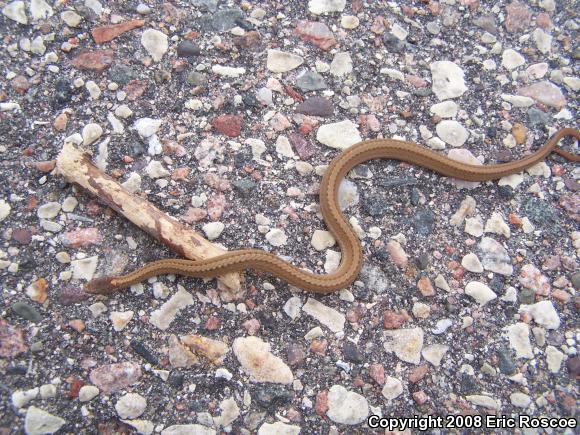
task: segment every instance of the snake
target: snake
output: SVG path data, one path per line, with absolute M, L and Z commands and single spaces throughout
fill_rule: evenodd
M 553 151 L 571 162 L 580 162 L 580 156 L 565 151 L 557 146 L 562 137 L 573 137 L 580 141 L 580 131 L 570 128 L 564 128 L 559 130 L 542 146 L 534 152 L 520 159 L 505 163 L 486 165 L 472 165 L 453 160 L 425 147 L 409 141 L 392 139 L 376 139 L 361 141 L 345 149 L 331 161 L 321 180 L 319 196 L 320 210 L 326 226 L 335 239 L 341 251 L 341 259 L 337 268 L 328 274 L 317 274 L 297 267 L 266 251 L 257 249 L 246 249 L 231 251 L 215 257 L 197 260 L 183 259 L 165 259 L 151 262 L 129 273 L 119 276 L 105 276 L 93 279 L 85 285 L 85 292 L 95 294 L 109 294 L 125 288 L 157 275 L 172 274 L 201 278 L 212 278 L 232 272 L 240 272 L 250 269 L 267 272 L 294 286 L 313 293 L 327 294 L 347 287 L 355 281 L 363 265 L 363 252 L 357 235 L 342 213 L 338 204 L 338 189 L 341 181 L 355 165 L 374 159 L 390 159 L 417 165 L 445 176 L 463 180 L 480 182 L 498 179 L 524 170 L 544 160 Z

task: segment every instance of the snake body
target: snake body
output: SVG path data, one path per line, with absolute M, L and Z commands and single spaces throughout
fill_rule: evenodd
M 295 286 L 312 292 L 325 294 L 347 287 L 355 280 L 361 269 L 363 260 L 361 245 L 356 234 L 340 210 L 337 201 L 339 183 L 354 166 L 372 159 L 392 159 L 411 163 L 434 171 L 445 176 L 471 181 L 484 181 L 496 179 L 522 171 L 545 159 L 552 152 L 556 152 L 568 160 L 576 162 L 580 161 L 579 157 L 556 147 L 562 137 L 571 136 L 580 141 L 580 131 L 569 128 L 560 130 L 549 139 L 547 143 L 533 153 L 519 160 L 501 164 L 487 165 L 472 165 L 458 162 L 438 154 L 417 144 L 407 141 L 388 139 L 369 140 L 358 143 L 346 149 L 331 162 L 324 175 L 320 187 L 320 208 L 327 227 L 338 243 L 342 254 L 340 263 L 337 269 L 331 273 L 324 275 L 315 274 L 298 268 L 270 253 L 254 249 L 232 251 L 219 256 L 204 260 L 168 259 L 151 262 L 132 272 L 122 276 L 97 278 L 87 283 L 84 290 L 90 293 L 107 294 L 130 286 L 153 276 L 164 274 L 176 274 L 194 277 L 213 277 L 232 272 L 254 269 L 267 272 Z

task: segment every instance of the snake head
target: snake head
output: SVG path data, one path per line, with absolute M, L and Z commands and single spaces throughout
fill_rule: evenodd
M 116 286 L 114 284 L 114 278 L 110 277 L 105 276 L 105 277 L 96 278 L 90 281 L 84 286 L 85 293 L 106 295 L 112 293 L 116 290 Z

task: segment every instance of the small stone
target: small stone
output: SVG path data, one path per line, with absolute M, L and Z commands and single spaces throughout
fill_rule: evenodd
M 52 219 L 56 217 L 60 213 L 61 209 L 61 205 L 57 202 L 51 202 L 44 204 L 38 208 L 37 212 L 37 216 L 41 219 Z
M 82 131 L 83 145 L 90 145 L 96 141 L 102 136 L 103 130 L 101 126 L 95 123 L 90 123 L 85 126 Z
M 519 311 L 521 313 L 526 313 L 530 314 L 536 323 L 548 329 L 558 329 L 560 326 L 560 318 L 551 301 L 545 300 L 531 305 L 521 305 Z
M 271 71 L 277 73 L 282 73 L 290 71 L 296 68 L 301 65 L 305 61 L 302 57 L 294 54 L 285 52 L 278 50 L 274 50 L 270 49 L 272 50 L 268 50 L 267 61 L 267 68 Z
M 8 18 L 20 24 L 24 25 L 28 24 L 28 19 L 26 15 L 25 9 L 25 5 L 24 1 L 14 1 L 7 4 L 2 10 L 2 14 Z
M 120 417 L 124 419 L 133 419 L 138 417 L 143 414 L 147 406 L 147 401 L 144 397 L 139 394 L 135 393 L 128 393 L 123 396 L 119 399 L 115 405 L 115 409 Z
M 322 76 L 316 72 L 307 70 L 297 76 L 296 81 L 296 86 L 304 92 L 314 91 L 319 90 L 323 90 L 327 88 L 327 86 Z
M 474 273 L 482 273 L 484 269 L 480 262 L 478 257 L 475 254 L 471 253 L 464 256 L 461 262 L 461 265 L 467 270 Z
M 344 315 L 336 310 L 325 305 L 313 298 L 308 298 L 307 301 L 302 308 L 305 313 L 313 317 L 333 332 L 338 332 L 343 331 L 346 319 Z
M 489 396 L 481 395 L 469 395 L 465 397 L 467 401 L 475 405 L 494 410 L 499 411 L 500 407 L 501 407 L 499 401 Z
M 449 346 L 444 345 L 440 344 L 433 344 L 423 348 L 422 353 L 423 358 L 429 362 L 435 367 L 439 367 L 442 359 L 449 349 Z
M 196 44 L 190 41 L 185 40 L 179 43 L 177 47 L 177 55 L 180 57 L 195 57 L 200 55 L 201 51 L 200 47 Z
M 346 0 L 309 0 L 308 5 L 308 9 L 312 14 L 319 15 L 327 13 L 338 12 L 342 12 L 346 5 Z
M 449 101 L 444 101 L 440 103 L 434 104 L 430 109 L 430 113 L 434 114 L 442 118 L 452 118 L 456 116 L 458 111 L 458 105 L 453 101 L 447 100 Z
M 532 38 L 535 42 L 536 46 L 541 53 L 546 54 L 550 52 L 552 47 L 552 43 L 553 37 L 540 28 L 536 28 L 532 33 Z
M 369 409 L 367 400 L 359 394 L 354 392 L 350 392 L 345 388 L 339 385 L 334 385 L 329 389 L 328 396 L 328 410 L 326 414 L 333 422 L 341 424 L 354 425 L 361 423 L 366 419 L 369 413 Z
M 51 434 L 56 432 L 67 422 L 64 419 L 53 415 L 45 411 L 34 406 L 30 406 L 26 413 L 24 424 L 24 429 L 27 435 L 34 435 Z
M 39 392 L 39 388 L 37 387 L 26 391 L 18 390 L 12 393 L 11 399 L 12 403 L 15 408 L 19 409 L 26 406 L 29 402 L 33 400 L 37 397 Z
M 518 95 L 529 97 L 545 105 L 559 109 L 563 108 L 567 103 L 566 99 L 559 87 L 548 81 L 543 81 L 518 89 Z
M 220 115 L 212 120 L 212 126 L 221 134 L 225 135 L 229 137 L 236 137 L 240 135 L 243 121 L 242 117 L 237 115 Z
M 346 75 L 351 73 L 353 69 L 353 65 L 351 57 L 348 52 L 340 52 L 336 53 L 330 65 L 330 73 L 337 77 L 342 77 Z
M 502 66 L 510 71 L 519 67 L 525 64 L 525 58 L 521 54 L 516 51 L 512 49 L 506 49 L 502 54 Z
M 470 296 L 481 306 L 485 305 L 492 300 L 497 298 L 496 293 L 483 283 L 476 281 L 472 281 L 466 285 L 465 290 L 465 294 Z
M 496 212 L 493 212 L 491 217 L 485 224 L 484 232 L 489 233 L 493 233 L 497 234 L 502 235 L 507 238 L 511 237 L 511 232 L 509 227 L 500 214 Z
M 233 67 L 218 65 L 212 65 L 212 72 L 218 75 L 226 77 L 234 78 L 238 78 L 246 73 L 246 69 L 241 67 Z
M 507 15 L 504 24 L 507 31 L 515 33 L 520 32 L 526 29 L 530 22 L 532 14 L 530 10 L 526 4 L 522 3 L 517 0 L 513 0 L 506 8 Z
M 27 351 L 28 349 L 24 341 L 24 332 L 19 328 L 11 325 L 3 319 L 0 319 L 0 358 L 4 358 L 11 359 Z M 12 304 L 11 309 L 18 314 L 18 313 L 14 307 L 19 302 Z M 39 313 L 35 312 L 38 316 L 38 322 L 42 319 Z M 24 317 L 20 313 L 19 316 Z
M 288 237 L 286 235 L 281 229 L 276 228 L 271 230 L 266 234 L 266 238 L 269 243 L 273 246 L 279 247 L 280 246 L 286 245 Z
M 391 310 L 385 310 L 383 314 L 383 325 L 385 329 L 397 329 L 401 327 L 406 320 L 406 318 L 403 314 L 397 313 Z
M 294 34 L 303 40 L 311 43 L 323 50 L 328 50 L 336 44 L 336 39 L 326 24 L 319 22 L 315 22 L 304 20 L 299 20 L 294 31 Z
M 334 238 L 330 232 L 321 230 L 316 230 L 313 235 L 311 241 L 311 245 L 318 251 L 322 251 L 330 247 L 334 246 L 336 242 Z
M 541 274 L 540 270 L 531 264 L 525 264 L 522 268 L 518 277 L 519 283 L 524 287 L 533 290 L 536 294 L 540 295 L 545 296 L 549 295 L 551 291 L 550 281 L 548 277 Z
M 204 232 L 208 239 L 209 240 L 214 240 L 218 238 L 224 230 L 225 226 L 223 223 L 219 222 L 210 222 L 212 223 L 205 224 L 202 228 Z
M 122 331 L 133 317 L 134 313 L 133 311 L 129 311 L 121 312 L 114 311 L 109 315 L 115 331 Z
M 168 49 L 168 37 L 163 33 L 157 30 L 153 29 L 148 29 L 143 32 L 141 39 L 141 43 L 143 46 L 151 56 L 155 62 L 159 62 Z
M 96 44 L 103 44 L 112 40 L 116 38 L 122 34 L 133 29 L 141 27 L 145 24 L 145 20 L 130 20 L 116 24 L 96 27 L 91 32 Z
M 435 296 L 435 290 L 429 278 L 427 277 L 422 277 L 418 280 L 417 285 L 418 289 L 424 297 L 430 297 Z
M 141 376 L 141 369 L 139 364 L 132 362 L 121 362 L 123 363 L 118 363 L 101 366 L 92 370 L 89 376 L 91 382 L 99 388 L 104 394 L 109 395 L 114 392 L 121 390 L 137 382 Z
M 189 292 L 182 288 L 180 288 L 173 296 L 158 309 L 152 312 L 149 322 L 161 330 L 167 330 L 180 311 L 193 304 L 194 302 L 193 298 Z
M 458 122 L 453 120 L 445 120 L 438 123 L 436 127 L 437 135 L 446 143 L 450 145 L 455 147 L 459 147 L 463 145 L 466 141 L 469 136 L 469 132 Z
M 522 322 L 520 322 L 503 329 L 506 330 L 510 345 L 516 352 L 516 358 L 526 358 L 530 359 L 534 357 L 531 343 L 529 337 L 529 328 L 527 324 Z
M 100 392 L 100 391 L 96 386 L 92 385 L 85 385 L 80 388 L 78 396 L 80 402 L 87 402 L 91 400 L 97 396 Z
M 114 51 L 110 49 L 87 51 L 76 56 L 71 62 L 72 66 L 80 70 L 94 71 L 100 73 L 110 67 L 114 59 Z
M 357 28 L 359 25 L 359 21 L 358 17 L 350 15 L 345 15 L 341 17 L 341 26 L 346 29 L 351 30 Z
M 151 160 L 147 166 L 145 167 L 145 171 L 148 176 L 153 179 L 164 178 L 162 177 L 167 177 L 171 174 L 168 170 L 164 168 L 161 162 L 156 160 Z
M 61 13 L 61 19 L 64 21 L 67 26 L 72 27 L 78 27 L 82 20 L 82 16 L 71 10 L 66 10 Z
M 316 139 L 323 144 L 333 148 L 343 150 L 361 141 L 362 139 L 356 125 L 349 120 L 343 120 L 345 121 L 322 125 L 317 132 Z
M 419 364 L 421 356 L 421 352 L 423 347 L 423 338 L 424 334 L 422 328 L 413 328 L 411 329 L 402 329 L 383 332 L 384 341 L 384 347 L 387 352 L 394 352 L 397 357 L 403 361 L 414 364 Z
M 268 423 L 262 424 L 258 430 L 257 435 L 299 435 L 301 428 L 298 426 L 287 424 L 278 421 L 272 424 Z
M 481 252 L 479 256 L 481 262 L 485 270 L 487 270 L 504 275 L 512 275 L 513 269 L 509 255 L 503 246 L 495 240 L 488 237 L 484 237 L 479 244 L 478 247 Z
M 303 102 L 298 105 L 295 110 L 296 112 L 312 116 L 317 116 L 326 117 L 334 115 L 334 109 L 332 103 L 327 99 L 323 97 L 312 97 L 307 99 Z
M 551 346 L 547 346 L 545 353 L 546 353 L 546 362 L 548 369 L 551 373 L 559 373 L 562 363 L 566 356 L 555 347 L 550 345 Z
M 235 339 L 232 347 L 235 355 L 242 366 L 243 370 L 250 375 L 251 382 L 267 382 L 285 384 L 291 384 L 294 378 L 290 369 L 282 360 L 271 353 L 269 344 L 256 337 L 240 337 Z
M 430 64 L 433 83 L 432 90 L 440 101 L 461 96 L 467 89 L 464 79 L 464 71 L 459 66 L 452 62 L 448 61 L 437 61 Z
M 515 392 L 510 395 L 510 400 L 512 404 L 513 405 L 517 407 L 524 408 L 526 408 L 531 404 L 532 400 L 530 396 L 526 394 L 519 392 Z
M 390 376 L 386 376 L 384 386 L 382 390 L 382 395 L 388 400 L 393 400 L 400 396 L 403 392 L 403 387 L 402 382 L 398 379 Z

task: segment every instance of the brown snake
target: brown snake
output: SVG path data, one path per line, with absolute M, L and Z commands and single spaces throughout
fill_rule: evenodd
M 255 269 L 267 272 L 297 287 L 317 293 L 329 293 L 347 287 L 355 280 L 362 266 L 362 252 L 360 243 L 352 228 L 338 207 L 337 200 L 339 183 L 354 166 L 363 162 L 374 159 L 393 159 L 410 163 L 432 170 L 445 176 L 471 181 L 487 181 L 522 171 L 545 159 L 552 152 L 556 152 L 568 160 L 579 163 L 580 157 L 563 151 L 556 146 L 562 137 L 571 136 L 580 141 L 580 131 L 569 128 L 559 130 L 547 143 L 533 153 L 520 160 L 501 164 L 480 166 L 461 163 L 440 155 L 426 148 L 411 142 L 391 139 L 379 139 L 360 142 L 350 147 L 337 156 L 330 164 L 323 177 L 320 187 L 320 207 L 326 225 L 339 244 L 342 254 L 340 265 L 332 273 L 321 275 L 302 270 L 265 251 L 253 249 L 232 251 L 219 256 L 204 260 L 170 259 L 151 262 L 132 272 L 122 276 L 97 278 L 86 284 L 85 291 L 97 294 L 108 294 L 127 287 L 153 276 L 164 274 L 177 274 L 195 277 L 215 277 L 230 272 L 235 272 L 247 269 Z

